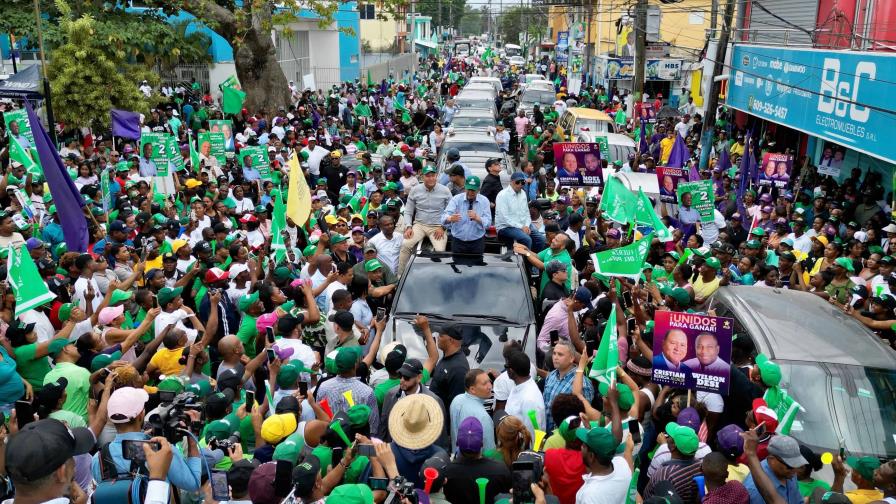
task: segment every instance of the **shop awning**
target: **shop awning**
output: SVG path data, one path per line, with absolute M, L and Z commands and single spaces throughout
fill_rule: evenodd
M 34 99 L 38 99 L 42 98 L 40 71 L 39 65 L 31 65 L 11 76 L 7 79 L 0 82 L 0 97 L 7 98 Z
M 436 49 L 438 46 L 438 44 L 424 39 L 415 39 L 414 43 L 430 49 Z

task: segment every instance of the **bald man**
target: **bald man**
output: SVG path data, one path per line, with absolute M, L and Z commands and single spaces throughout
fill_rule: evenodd
M 686 333 L 679 329 L 672 329 L 665 335 L 662 345 L 662 353 L 653 357 L 653 370 L 662 370 L 683 373 L 690 376 L 691 370 L 683 361 L 687 354 L 688 346 L 688 341 Z

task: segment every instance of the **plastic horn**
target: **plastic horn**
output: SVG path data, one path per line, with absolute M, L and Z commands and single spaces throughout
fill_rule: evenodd
M 340 437 L 345 443 L 347 447 L 352 445 L 352 443 L 344 431 L 339 421 L 335 421 L 330 424 L 330 428 L 340 436 Z
M 486 504 L 486 487 L 489 482 L 488 478 L 481 477 L 475 480 L 479 490 L 479 500 L 480 504 Z
M 349 406 L 349 407 L 353 407 L 355 404 L 351 390 L 347 390 L 342 394 L 345 398 Z
M 319 406 L 320 404 L 321 409 L 323 409 L 332 420 L 333 416 L 333 413 L 331 409 L 327 398 L 322 399 L 324 400 L 319 401 Z
M 541 430 L 535 429 L 535 438 L 534 447 L 533 447 L 535 451 L 541 451 L 542 443 L 546 436 L 546 432 Z
M 429 495 L 433 484 L 435 480 L 439 474 L 437 470 L 433 467 L 429 467 L 424 470 L 425 484 L 424 490 L 427 495 Z
M 537 410 L 533 409 L 528 411 L 528 416 L 530 420 L 534 430 L 538 430 L 539 429 L 539 425 L 537 420 L 536 411 Z

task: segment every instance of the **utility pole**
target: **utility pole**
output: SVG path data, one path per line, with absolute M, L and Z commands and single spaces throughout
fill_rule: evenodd
M 634 58 L 635 69 L 633 87 L 633 94 L 637 99 L 637 101 L 641 101 L 643 97 L 645 75 L 646 57 L 647 0 L 638 0 L 636 6 L 635 18 L 636 48 Z
M 413 62 L 414 67 L 416 68 L 417 61 L 416 56 L 416 46 L 415 42 L 416 34 L 416 13 L 415 6 L 416 4 L 414 0 L 411 0 L 410 27 L 409 31 L 410 35 L 411 54 L 414 55 Z
M 716 28 L 717 30 L 718 5 L 718 0 L 712 0 L 711 7 L 710 33 L 710 40 L 716 39 L 717 35 Z
M 583 67 L 583 72 L 586 77 L 586 82 L 590 82 L 590 77 L 591 61 L 594 47 L 591 41 L 591 37 L 592 31 L 591 27 L 593 20 L 593 0 L 584 0 L 587 2 L 586 29 L 586 41 L 584 53 L 585 59 Z
M 734 5 L 734 0 L 726 0 L 722 29 L 719 37 L 713 72 L 713 78 L 710 92 L 708 97 L 701 141 L 701 152 L 699 169 L 704 170 L 708 165 L 709 155 L 716 118 L 716 110 L 718 106 L 718 100 L 721 89 L 721 80 L 716 80 L 723 73 L 728 44 L 732 28 Z

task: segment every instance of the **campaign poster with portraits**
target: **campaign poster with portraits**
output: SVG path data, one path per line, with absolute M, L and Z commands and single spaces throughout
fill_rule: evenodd
M 715 201 L 715 195 L 712 180 L 700 180 L 680 183 L 677 188 L 678 196 L 678 205 L 686 207 L 691 207 L 697 210 L 700 215 L 700 222 L 707 223 L 714 221 Z M 689 197 L 690 201 L 686 201 Z
M 688 168 L 683 168 L 669 167 L 663 166 L 659 166 L 655 168 L 658 181 L 660 200 L 665 203 L 677 203 L 677 189 L 679 184 L 688 180 Z
M 207 157 L 213 157 L 222 165 L 226 163 L 226 157 L 225 138 L 223 133 L 217 132 L 203 132 L 198 134 L 199 153 Z
M 692 313 L 665 311 L 657 311 L 655 315 L 653 354 L 652 381 L 657 384 L 727 395 L 730 383 L 730 368 L 733 327 L 732 319 Z
M 562 142 L 553 144 L 557 175 L 558 186 L 572 187 L 581 186 L 604 186 L 600 148 L 599 143 Z
M 789 154 L 771 153 L 765 153 L 762 158 L 762 163 L 759 170 L 759 186 L 772 186 L 780 188 L 790 187 L 793 167 L 793 156 Z
M 224 138 L 224 144 L 226 152 L 235 152 L 233 125 L 232 120 L 209 120 L 209 128 L 210 132 L 223 134 Z
M 264 180 L 272 180 L 269 156 L 265 147 L 263 146 L 245 146 L 240 149 L 239 155 L 241 165 L 245 167 L 245 158 L 247 157 L 251 158 L 252 167 L 259 171 L 260 177 Z
M 845 149 L 831 142 L 825 142 L 823 148 L 822 153 L 817 164 L 817 170 L 819 174 L 824 175 L 831 176 L 836 178 L 840 176 L 841 171 L 844 161 L 845 153 Z

